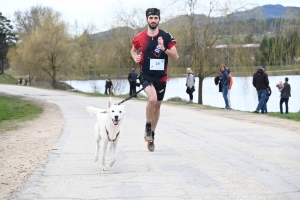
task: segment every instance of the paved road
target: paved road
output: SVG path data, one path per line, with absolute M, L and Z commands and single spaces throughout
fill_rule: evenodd
M 58 105 L 67 122 L 56 145 L 56 150 L 52 151 L 43 162 L 29 177 L 21 188 L 12 195 L 11 199 L 61 199 L 192 199 L 300 199 L 300 136 L 298 132 L 289 131 L 277 128 L 226 118 L 220 116 L 202 113 L 201 110 L 163 104 L 160 121 L 157 128 L 156 151 L 152 153 L 147 151 L 146 144 L 143 140 L 143 133 L 145 121 L 145 101 L 131 100 L 125 103 L 126 113 L 125 130 L 120 142 L 117 163 L 111 168 L 107 166 L 107 171 L 101 171 L 99 162 L 93 162 L 93 155 L 95 146 L 93 128 L 95 120 L 84 109 L 89 105 L 105 108 L 107 102 L 107 98 L 88 97 L 71 93 L 37 89 L 28 87 L 0 85 L 0 91 L 48 101 Z M 116 104 L 121 99 L 113 99 Z M 106 157 L 110 160 L 111 154 Z

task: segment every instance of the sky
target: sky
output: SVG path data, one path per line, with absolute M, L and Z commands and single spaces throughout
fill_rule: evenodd
M 0 0 L 0 12 L 6 17 L 13 21 L 13 13 L 18 10 L 23 12 L 28 11 L 30 7 L 38 5 L 51 7 L 52 9 L 61 13 L 63 20 L 71 24 L 75 24 L 75 19 L 78 25 L 83 29 L 92 24 L 95 28 L 95 32 L 109 30 L 116 21 L 118 14 L 122 13 L 128 14 L 132 13 L 133 9 L 136 9 L 141 17 L 144 17 L 145 10 L 150 7 L 161 8 L 161 17 L 168 16 L 172 16 L 185 13 L 187 12 L 183 3 L 182 2 L 188 0 Z M 247 4 L 248 8 L 270 4 L 280 4 L 284 6 L 293 6 L 300 7 L 300 0 L 259 0 L 261 1 L 253 0 L 243 0 L 243 4 Z M 196 13 L 201 14 L 199 13 L 205 14 L 208 10 L 206 5 L 199 3 L 196 7 Z M 232 8 L 238 4 L 242 0 L 232 0 L 231 6 Z M 218 0 L 222 5 L 222 2 L 229 2 L 229 0 Z

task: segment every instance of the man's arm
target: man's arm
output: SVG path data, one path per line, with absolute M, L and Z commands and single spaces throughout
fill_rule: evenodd
M 132 57 L 136 63 L 139 63 L 141 60 L 141 52 L 138 56 L 137 52 L 137 48 L 136 50 L 133 44 L 131 51 L 130 52 Z
M 166 54 L 171 58 L 176 61 L 179 59 L 179 55 L 178 55 L 176 47 L 175 46 L 173 47 L 172 48 L 165 51 Z

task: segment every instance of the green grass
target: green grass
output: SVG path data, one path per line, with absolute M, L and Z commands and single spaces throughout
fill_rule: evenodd
M 17 97 L 0 95 L 0 131 L 4 132 L 10 130 L 14 130 L 18 128 L 18 124 L 21 122 L 28 121 L 33 119 L 37 117 L 43 110 L 42 108 L 35 104 L 27 100 L 22 99 Z
M 268 112 L 268 115 L 271 116 L 281 118 L 295 121 L 299 121 L 300 123 L 300 112 L 296 113 L 280 114 L 282 113 L 276 112 Z
M 18 80 L 16 79 L 10 75 L 6 74 L 2 74 L 1 76 L 0 74 L 0 84 L 18 84 Z

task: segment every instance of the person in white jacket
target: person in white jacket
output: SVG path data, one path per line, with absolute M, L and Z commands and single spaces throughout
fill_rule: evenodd
M 189 94 L 189 99 L 190 99 L 188 103 L 193 103 L 193 93 L 195 90 L 194 85 L 195 83 L 194 74 L 191 69 L 192 68 L 187 68 L 186 71 L 187 74 L 186 85 L 187 86 L 186 93 Z

